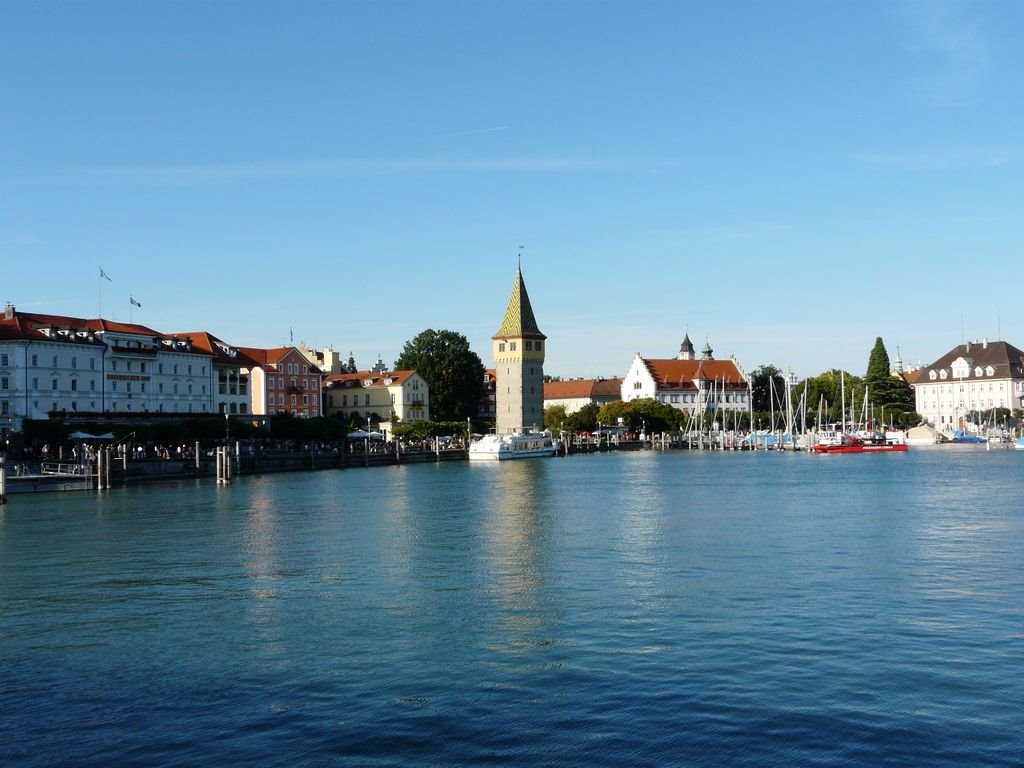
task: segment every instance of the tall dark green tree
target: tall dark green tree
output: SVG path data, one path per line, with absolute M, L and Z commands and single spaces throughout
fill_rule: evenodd
M 426 381 L 429 387 L 429 401 L 431 416 L 435 421 L 458 420 L 476 415 L 483 394 L 482 381 L 485 369 L 478 355 L 471 350 L 466 337 L 454 331 L 426 329 L 405 344 L 401 354 L 394 364 L 395 370 L 416 370 Z
M 869 357 L 864 383 L 867 389 L 867 395 L 875 411 L 881 414 L 882 409 L 895 420 L 904 423 L 909 422 L 915 411 L 915 399 L 912 389 L 902 376 L 892 374 L 890 368 L 890 360 L 881 337 L 877 337 Z M 887 415 L 885 421 L 891 420 Z

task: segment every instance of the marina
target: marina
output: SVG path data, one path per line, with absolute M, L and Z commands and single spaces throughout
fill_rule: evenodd
M 620 451 L 548 461 L 423 463 L 361 471 L 242 475 L 227 486 L 191 479 L 84 494 L 31 494 L 0 510 L 0 594 L 3 604 L 0 748 L 5 765 L 134 764 L 464 766 L 503 764 L 540 765 L 1017 765 L 1024 748 L 1024 721 L 1014 702 L 1024 698 L 1020 637 L 1024 581 L 1018 558 L 1024 546 L 1019 454 L 965 446 L 838 462 L 790 452 Z

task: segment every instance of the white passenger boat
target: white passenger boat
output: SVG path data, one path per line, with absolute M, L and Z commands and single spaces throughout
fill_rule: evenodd
M 553 437 L 549 430 L 541 432 L 529 432 L 505 435 L 490 434 L 471 444 L 469 450 L 469 461 L 497 461 L 513 459 L 548 457 L 556 455 L 561 448 L 561 441 Z

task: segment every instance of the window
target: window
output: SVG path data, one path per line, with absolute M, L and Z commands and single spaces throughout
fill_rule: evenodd
M 9 365 L 9 355 L 5 353 L 0 355 L 0 365 L 5 367 Z
M 73 378 L 72 380 L 71 378 L 71 390 L 73 391 L 77 391 L 78 389 L 78 380 Z
M 538 352 L 542 351 L 542 343 L 541 341 L 537 341 L 535 342 L 535 346 L 534 348 L 536 352 Z
M 58 379 L 54 378 L 53 380 L 52 378 L 52 390 L 56 391 L 58 388 Z
M 175 363 L 173 366 L 173 374 L 176 375 L 178 374 L 178 365 Z
M 0 402 L 0 414 L 5 415 L 9 413 L 9 403 L 6 399 Z
M 268 380 L 268 388 L 270 389 L 274 389 L 275 387 L 275 380 L 273 377 L 269 377 Z
M 504 342 L 500 342 L 498 346 L 499 352 L 505 352 L 506 348 L 506 344 Z
M 163 374 L 163 363 L 158 363 L 158 374 Z
M 89 366 L 91 370 L 95 370 L 95 359 L 91 357 L 89 361 L 90 365 Z
M 0 377 L 0 390 L 9 390 L 9 377 Z
M 526 340 L 525 343 L 525 351 L 532 351 L 533 349 L 533 342 L 530 340 Z
M 193 375 L 192 374 L 192 366 L 190 363 L 187 367 L 187 371 L 189 376 Z
M 517 342 L 510 342 L 509 345 L 510 351 L 516 351 L 517 349 Z
M 38 355 L 34 353 L 31 357 L 31 364 L 34 368 L 38 366 Z
M 146 371 L 146 363 L 141 361 L 140 366 L 140 371 L 143 373 L 147 372 Z
M 52 359 L 52 366 L 56 368 L 57 366 L 58 368 L 58 356 L 53 354 Z

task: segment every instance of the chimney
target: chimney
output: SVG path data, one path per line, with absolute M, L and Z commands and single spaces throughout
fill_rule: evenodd
M 9 301 L 6 305 L 4 313 L 4 320 L 14 320 L 15 308 Z
M 987 337 L 986 337 L 982 339 L 982 345 L 983 349 L 987 349 Z

